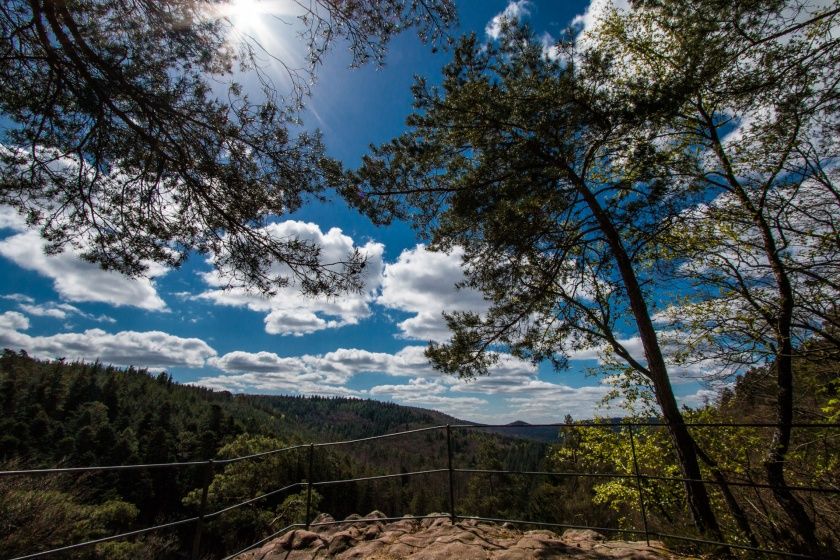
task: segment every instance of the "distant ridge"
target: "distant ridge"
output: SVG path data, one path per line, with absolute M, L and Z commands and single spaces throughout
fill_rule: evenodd
M 486 431 L 508 437 L 512 437 L 542 443 L 552 443 L 557 441 L 558 437 L 558 427 L 533 425 L 524 421 L 518 420 L 505 425 L 508 427 L 486 428 Z

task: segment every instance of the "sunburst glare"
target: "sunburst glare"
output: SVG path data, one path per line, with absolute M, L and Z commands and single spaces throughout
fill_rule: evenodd
M 290 24 L 300 10 L 295 10 L 296 4 L 289 0 L 231 0 L 220 11 L 222 16 L 230 22 L 232 33 L 242 36 L 247 36 L 261 41 L 276 40 L 278 33 L 277 24 Z

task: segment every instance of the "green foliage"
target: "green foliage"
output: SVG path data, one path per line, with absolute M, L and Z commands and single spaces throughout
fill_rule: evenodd
M 0 555 L 10 558 L 75 542 L 82 542 L 129 529 L 137 518 L 139 511 L 135 505 L 121 500 L 110 500 L 97 504 L 88 504 L 82 491 L 58 477 L 49 476 L 36 479 L 28 479 L 21 477 L 3 477 L 0 481 L 0 526 L 2 530 L 0 538 Z M 74 558 L 113 558 L 108 550 L 91 548 L 76 552 Z M 162 550 L 150 542 L 139 542 L 134 547 L 143 547 L 151 553 L 158 553 Z
M 52 253 L 69 245 L 81 249 L 85 259 L 128 274 L 146 273 L 152 265 L 178 266 L 193 251 L 214 255 L 219 270 L 267 293 L 296 279 L 303 291 L 332 293 L 359 288 L 363 257 L 356 253 L 346 255 L 343 268 L 319 262 L 319 248 L 307 240 L 278 238 L 262 227 L 269 215 L 282 216 L 300 207 L 309 196 L 321 196 L 325 174 L 333 174 L 338 164 L 325 156 L 320 135 L 293 130 L 312 74 L 333 40 L 345 39 L 356 65 L 372 58 L 382 63 L 386 45 L 397 32 L 414 26 L 423 39 L 438 41 L 456 16 L 449 0 L 398 1 L 386 0 L 349 4 L 320 2 L 308 8 L 301 4 L 298 24 L 308 52 L 308 68 L 271 56 L 291 82 L 288 91 L 278 90 L 262 59 L 263 46 L 246 33 L 236 33 L 225 11 L 230 2 L 180 0 L 125 2 L 109 0 L 82 0 L 71 4 L 14 0 L 0 6 L 0 35 L 6 49 L 0 65 L 0 111 L 4 122 L 0 161 L 3 168 L 0 203 L 17 208 L 42 234 Z M 261 88 L 249 96 L 235 80 L 235 73 L 249 74 Z M 280 262 L 288 268 L 288 275 L 278 276 L 271 265 Z
M 676 478 L 682 476 L 665 429 L 648 429 L 640 430 L 636 427 L 616 425 L 608 421 L 600 421 L 594 426 L 574 426 L 564 427 L 564 444 L 554 449 L 550 455 L 550 464 L 558 470 L 615 474 L 615 478 L 600 479 L 592 485 L 592 501 L 597 504 L 603 504 L 622 515 L 620 522 L 627 528 L 640 527 L 640 500 L 636 477 L 636 461 L 639 466 L 639 474 Z M 668 524 L 674 524 L 678 512 L 685 509 L 685 493 L 680 482 L 656 480 L 645 481 L 642 487 L 643 497 L 648 508 L 660 514 Z M 635 446 L 635 461 L 630 439 L 632 430 Z
M 272 521 L 272 526 L 277 529 L 294 524 L 302 524 L 306 522 L 306 510 L 307 494 L 305 490 L 300 492 L 286 497 L 280 505 L 276 508 L 275 513 L 276 517 Z M 318 513 L 318 507 L 322 500 L 322 496 L 317 491 L 313 489 L 310 498 L 310 518 L 308 521 L 312 521 Z
M 741 482 L 767 484 L 764 453 L 773 435 L 769 428 L 716 426 L 692 428 L 693 437 L 701 451 L 703 479 L 713 481 L 711 499 L 726 539 L 733 543 L 774 548 L 786 547 L 789 538 L 787 518 L 769 490 L 729 486 L 726 494 L 720 482 Z M 607 506 L 620 517 L 616 520 L 628 528 L 641 529 L 642 512 L 628 427 L 619 423 L 603 422 L 594 426 L 570 425 L 561 429 L 560 442 L 549 451 L 549 465 L 555 470 L 618 474 L 622 477 L 592 479 L 587 497 L 592 503 Z M 644 478 L 640 481 L 649 525 L 664 532 L 688 533 L 691 529 L 686 513 L 684 488 L 680 482 L 661 478 L 677 478 L 681 475 L 666 432 L 662 427 L 633 427 L 634 443 L 640 473 Z M 775 387 L 768 369 L 756 369 L 741 377 L 733 388 L 722 392 L 717 403 L 683 412 L 687 422 L 719 424 L 746 422 L 767 422 L 775 413 Z M 788 456 L 787 472 L 792 485 L 832 488 L 840 481 L 840 447 L 837 442 L 838 430 L 827 428 L 794 429 L 793 450 Z M 822 418 L 822 411 L 832 397 L 831 388 L 835 384 L 836 366 L 832 361 L 818 362 L 802 359 L 795 362 L 798 383 L 795 398 L 798 423 Z M 812 512 L 820 545 L 828 550 L 838 545 L 832 531 L 840 509 L 832 494 L 803 493 L 802 498 Z M 550 493 L 554 490 L 546 487 L 542 492 Z M 602 513 L 601 520 L 609 517 Z
M 833 422 L 840 423 L 840 379 L 834 379 L 822 388 L 822 393 L 828 397 L 820 409 L 828 422 Z

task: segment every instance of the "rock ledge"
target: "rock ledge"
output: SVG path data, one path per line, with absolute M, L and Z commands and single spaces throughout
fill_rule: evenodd
M 671 560 L 677 558 L 660 543 L 652 540 L 649 547 L 644 541 L 607 541 L 604 536 L 594 531 L 569 529 L 560 534 L 544 530 L 521 531 L 509 524 L 501 525 L 464 519 L 453 526 L 447 517 L 420 519 L 408 516 L 398 521 L 387 523 L 378 520 L 386 516 L 377 510 L 363 518 L 357 515 L 350 516 L 341 525 L 318 525 L 335 521 L 331 516 L 323 514 L 316 518 L 309 531 L 301 529 L 289 532 L 259 548 L 238 556 L 236 560 L 393 560 L 400 559 L 423 560 L 512 560 L 551 559 L 600 560 L 613 559 L 636 560 Z

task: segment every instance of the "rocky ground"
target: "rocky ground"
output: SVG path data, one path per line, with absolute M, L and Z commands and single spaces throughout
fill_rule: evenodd
M 567 530 L 561 534 L 543 530 L 522 531 L 509 524 L 500 525 L 464 519 L 453 526 L 448 517 L 429 519 L 418 519 L 408 516 L 396 522 L 377 521 L 385 516 L 379 512 L 373 512 L 363 518 L 357 515 L 348 517 L 345 523 L 338 525 L 317 525 L 334 521 L 329 515 L 322 515 L 314 521 L 310 531 L 301 529 L 289 532 L 259 548 L 239 556 L 236 560 L 299 560 L 303 559 L 370 560 L 391 560 L 400 559 L 423 560 L 516 560 L 549 559 L 600 560 L 613 559 L 636 560 L 670 560 L 677 557 L 658 542 L 607 541 L 603 535 L 591 530 Z

